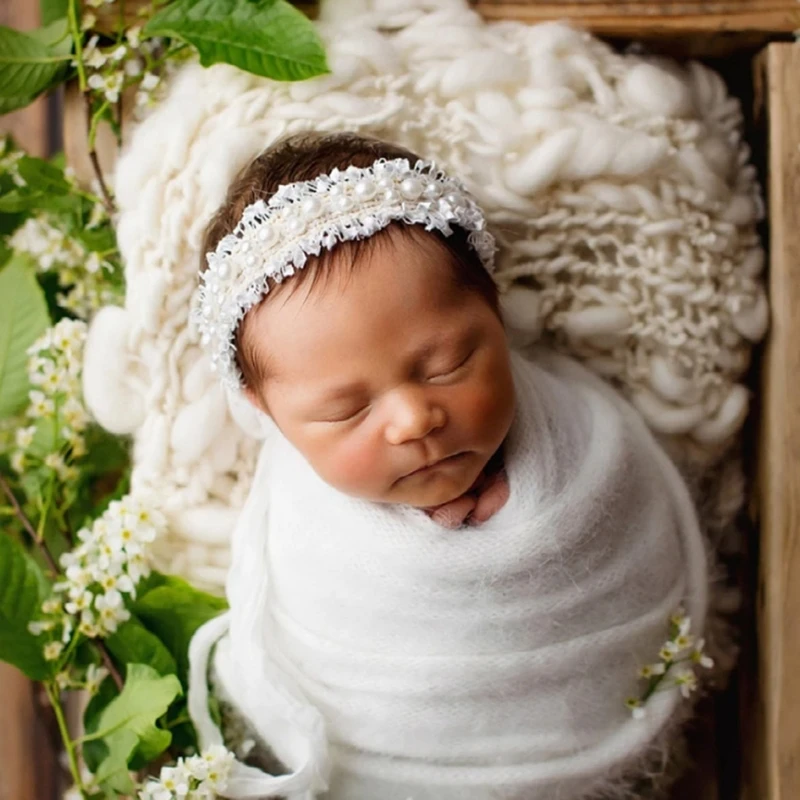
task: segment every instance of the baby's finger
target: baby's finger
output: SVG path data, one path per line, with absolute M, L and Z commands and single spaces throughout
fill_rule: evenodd
M 481 523 L 487 520 L 501 509 L 506 503 L 510 495 L 510 491 L 507 478 L 504 473 L 500 473 L 495 479 L 478 498 L 475 509 L 472 514 L 471 520 L 476 523 Z
M 453 529 L 460 527 L 476 506 L 476 502 L 474 498 L 465 495 L 441 506 L 431 513 L 431 517 L 436 523 L 441 525 L 446 528 Z

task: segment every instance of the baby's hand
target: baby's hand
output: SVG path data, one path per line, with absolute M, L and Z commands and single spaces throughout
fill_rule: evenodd
M 501 509 L 509 499 L 510 491 L 507 476 L 503 469 L 489 479 L 478 496 L 476 504 L 470 518 L 471 523 L 479 524 L 486 521 Z
M 471 513 L 477 507 L 476 497 L 466 494 L 438 507 L 430 513 L 432 520 L 446 528 L 450 529 L 454 529 L 463 525 Z
M 479 524 L 485 522 L 502 508 L 508 500 L 510 493 L 507 476 L 504 469 L 488 478 L 482 476 L 470 490 L 469 492 L 449 502 L 429 511 L 432 520 L 446 528 L 453 529 L 460 527 L 465 524 Z

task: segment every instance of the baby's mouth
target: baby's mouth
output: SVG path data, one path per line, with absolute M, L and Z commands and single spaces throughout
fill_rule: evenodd
M 457 463 L 468 455 L 468 451 L 461 451 L 429 463 L 408 473 L 401 478 L 401 480 L 409 477 L 423 473 L 436 468 L 448 466 Z

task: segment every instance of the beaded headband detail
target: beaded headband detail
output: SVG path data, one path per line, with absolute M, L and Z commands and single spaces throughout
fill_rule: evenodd
M 449 236 L 454 225 L 470 233 L 468 241 L 489 273 L 494 269 L 495 238 L 486 230 L 484 214 L 459 181 L 447 176 L 431 162 L 419 161 L 412 167 L 407 159 L 379 160 L 367 168 L 336 169 L 313 180 L 281 186 L 267 202 L 259 200 L 247 207 L 233 232 L 222 239 L 213 253 L 207 253 L 208 269 L 202 273 L 198 301 L 191 317 L 200 334 L 201 344 L 210 357 L 212 368 L 228 388 L 241 389 L 243 380 L 235 359 L 235 332 L 244 315 L 268 293 L 271 281 L 279 283 L 304 267 L 310 256 L 318 256 L 322 250 L 331 250 L 340 241 L 366 239 L 395 221 L 417 224 Z

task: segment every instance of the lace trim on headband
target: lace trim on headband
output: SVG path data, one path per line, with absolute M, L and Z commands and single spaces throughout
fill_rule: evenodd
M 394 221 L 417 224 L 449 236 L 454 225 L 469 232 L 469 242 L 489 273 L 494 268 L 495 239 L 485 228 L 484 214 L 459 181 L 447 176 L 432 163 L 419 160 L 412 168 L 407 159 L 379 160 L 369 168 L 336 169 L 311 181 L 282 185 L 267 203 L 261 199 L 247 207 L 233 232 L 222 239 L 213 253 L 207 254 L 208 268 L 202 275 L 197 308 L 191 313 L 211 362 L 211 367 L 228 387 L 240 388 L 243 380 L 235 361 L 234 334 L 243 316 L 268 293 L 271 281 L 280 282 L 304 267 L 309 257 L 333 248 L 338 242 L 368 238 Z

